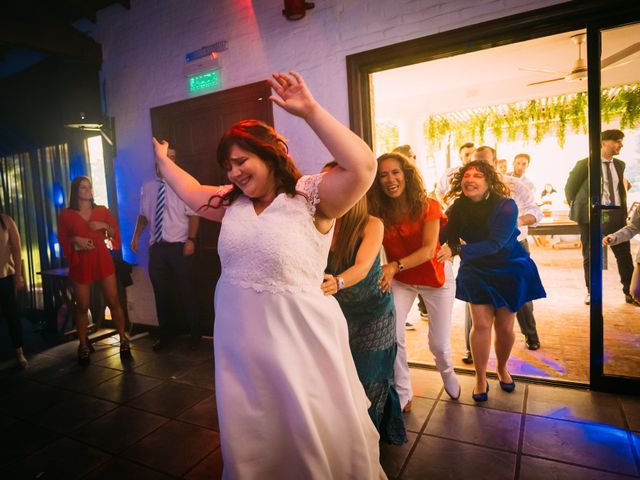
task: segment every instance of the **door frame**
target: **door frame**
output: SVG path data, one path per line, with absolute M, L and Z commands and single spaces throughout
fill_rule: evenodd
M 640 17 L 621 21 L 597 19 L 587 24 L 588 102 L 589 168 L 590 238 L 598 238 L 597 242 L 590 241 L 590 283 L 591 287 L 590 316 L 590 387 L 595 390 L 621 393 L 636 392 L 640 391 L 640 377 L 629 377 L 604 374 L 604 326 L 602 294 L 602 275 L 603 253 L 601 242 L 602 234 L 601 222 L 602 210 L 600 203 L 602 186 L 601 181 L 601 107 L 600 103 L 601 75 L 601 30 L 609 28 L 613 28 L 640 21 Z
M 568 2 L 415 39 L 346 56 L 350 128 L 373 148 L 373 100 L 371 94 L 371 74 L 390 69 L 524 41 L 578 29 L 587 29 L 587 57 L 590 67 L 597 64 L 597 68 L 589 68 L 588 82 L 590 163 L 600 159 L 600 68 L 600 29 L 623 25 L 640 21 L 640 3 L 623 0 L 587 0 L 578 2 Z M 590 388 L 609 391 L 622 391 L 638 386 L 639 380 L 604 375 L 604 348 L 601 291 L 595 300 L 592 292 L 590 311 Z M 602 252 L 599 242 L 592 243 L 592 265 L 601 265 Z M 600 234 L 600 211 L 592 208 L 592 235 Z M 592 285 L 602 285 L 602 271 L 592 272 Z M 590 182 L 600 188 L 599 167 Z M 576 383 L 557 380 L 550 383 L 572 385 Z

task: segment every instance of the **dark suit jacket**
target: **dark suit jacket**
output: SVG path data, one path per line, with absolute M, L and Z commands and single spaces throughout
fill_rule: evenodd
M 589 217 L 588 175 L 588 158 L 578 161 L 570 173 L 565 186 L 565 195 L 570 208 L 569 218 L 578 223 L 589 223 Z M 626 196 L 626 191 L 623 180 L 624 177 L 625 163 L 618 159 L 614 158 L 613 163 L 619 179 L 618 188 L 622 206 L 626 216 L 627 207 Z

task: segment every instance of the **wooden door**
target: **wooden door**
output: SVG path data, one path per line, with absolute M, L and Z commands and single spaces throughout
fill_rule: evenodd
M 166 139 L 177 152 L 177 163 L 202 183 L 217 185 L 227 183 L 226 174 L 217 164 L 216 151 L 218 143 L 224 132 L 236 122 L 245 119 L 257 119 L 273 125 L 273 110 L 268 98 L 272 91 L 267 82 L 263 81 L 203 96 L 153 108 L 151 110 L 152 132 L 157 139 Z M 213 330 L 214 313 L 213 304 L 213 297 L 217 281 L 220 275 L 220 262 L 217 252 L 217 244 L 220 228 L 218 223 L 201 219 L 196 250 L 195 287 L 201 313 L 201 323 L 203 334 L 210 335 Z

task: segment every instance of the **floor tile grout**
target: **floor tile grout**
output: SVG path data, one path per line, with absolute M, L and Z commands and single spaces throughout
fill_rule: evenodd
M 417 447 L 430 419 L 431 418 L 440 398 L 442 397 L 444 390 L 444 385 L 440 391 L 437 397 L 433 403 L 421 428 L 418 433 L 417 431 L 416 439 L 412 447 L 409 451 L 401 467 L 397 477 L 399 479 L 401 478 L 411 458 Z M 424 396 L 419 398 L 425 398 Z
M 522 402 L 522 411 L 521 416 L 518 443 L 516 457 L 516 463 L 514 473 L 514 480 L 518 480 L 520 475 L 521 464 L 522 454 L 522 449 L 524 441 L 524 435 L 526 423 L 527 413 L 527 409 L 528 393 L 529 387 L 526 383 L 524 386 L 525 389 Z

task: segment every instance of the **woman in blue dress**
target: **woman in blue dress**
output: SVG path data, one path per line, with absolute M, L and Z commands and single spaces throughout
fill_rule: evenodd
M 394 364 L 396 353 L 396 318 L 392 292 L 384 292 L 378 287 L 382 273 L 380 258 L 384 228 L 381 220 L 368 214 L 367 198 L 363 198 L 336 222 L 322 289 L 325 295 L 334 295 L 346 317 L 349 335 L 349 344 L 359 378 L 371 403 L 369 414 L 380 435 L 381 441 L 397 445 L 405 443 L 407 439 L 400 401 L 394 385 Z M 333 162 L 324 168 L 333 167 Z
M 448 211 L 449 222 L 445 230 L 448 245 L 439 255 L 440 260 L 455 254 L 460 255 L 461 261 L 456 282 L 456 297 L 470 304 L 472 319 L 470 340 L 476 374 L 476 385 L 471 397 L 477 402 L 487 401 L 488 397 L 488 387 L 486 373 L 490 350 L 492 325 L 495 330 L 495 347 L 498 380 L 503 391 L 512 392 L 515 388 L 515 384 L 509 373 L 507 366 L 514 341 L 513 325 L 516 313 L 525 302 L 546 296 L 536 266 L 517 239 L 520 232 L 517 228 L 518 211 L 515 202 L 508 197 L 509 190 L 501 181 L 494 168 L 485 162 L 473 161 L 460 169 L 453 178 L 447 200 L 456 199 Z

